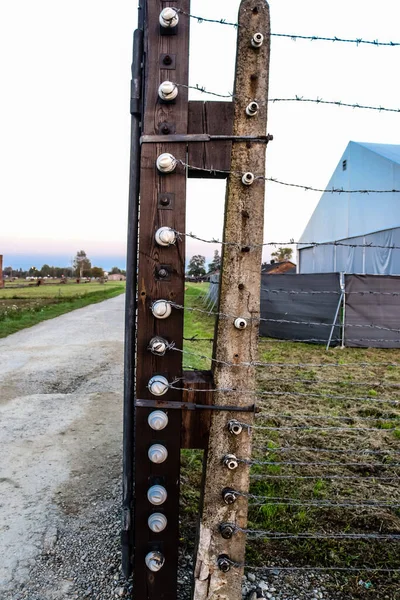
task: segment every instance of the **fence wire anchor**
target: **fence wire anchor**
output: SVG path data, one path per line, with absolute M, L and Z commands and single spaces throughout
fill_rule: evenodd
M 219 569 L 219 570 L 225 573 L 229 571 L 230 570 L 232 561 L 230 559 L 228 555 L 220 555 L 217 560 L 217 565 Z
M 236 491 L 231 488 L 224 488 L 222 491 L 222 497 L 225 503 L 225 504 L 230 505 L 235 503 L 238 497 L 238 495 Z
M 222 462 L 224 466 L 225 466 L 230 470 L 235 470 L 238 466 L 238 460 L 236 456 L 232 454 L 228 454 L 223 457 Z
M 234 435 L 239 435 L 241 434 L 243 430 L 243 426 L 242 425 L 239 421 L 235 420 L 232 420 L 228 422 L 228 432 Z
M 235 524 L 234 523 L 230 523 L 224 522 L 219 525 L 219 530 L 221 534 L 221 536 L 225 539 L 231 539 L 236 530 Z

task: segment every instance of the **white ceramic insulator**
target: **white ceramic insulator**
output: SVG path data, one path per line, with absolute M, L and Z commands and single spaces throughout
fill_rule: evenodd
M 242 330 L 246 328 L 247 326 L 247 321 L 243 318 L 240 317 L 234 320 L 234 326 L 238 329 Z
M 150 340 L 149 347 L 150 351 L 155 355 L 162 356 L 164 356 L 168 348 L 168 343 L 163 338 L 159 337 L 155 337 Z
M 167 491 L 163 486 L 159 485 L 155 485 L 150 487 L 147 493 L 148 501 L 153 505 L 157 506 L 161 505 L 166 501 L 167 497 Z
M 258 32 L 259 33 L 255 33 L 253 37 L 252 36 L 251 44 L 253 47 L 258 48 L 262 46 L 264 39 L 264 38 L 263 34 Z
M 175 244 L 176 240 L 176 233 L 172 228 L 168 227 L 161 227 L 156 231 L 155 235 L 155 239 L 158 245 L 166 247 Z
M 152 306 L 152 310 L 153 316 L 159 319 L 163 319 L 167 318 L 171 315 L 172 309 L 171 305 L 168 301 L 164 300 L 158 300 L 154 302 Z
M 251 101 L 246 108 L 246 114 L 251 117 L 255 116 L 258 113 L 259 107 L 258 103 L 254 101 Z
M 158 551 L 151 551 L 146 555 L 145 560 L 146 565 L 150 571 L 157 572 L 164 566 L 165 560 L 165 559 L 162 553 Z
M 154 430 L 159 431 L 163 430 L 168 424 L 168 415 L 162 411 L 157 410 L 150 413 L 148 417 L 148 423 L 150 427 Z
M 249 186 L 253 184 L 255 178 L 253 173 L 249 172 L 247 172 L 243 174 L 242 179 L 242 183 L 245 185 Z
M 168 81 L 164 81 L 158 88 L 158 94 L 161 99 L 166 102 L 174 101 L 178 95 L 178 88 L 176 84 L 172 82 Z
M 148 388 L 151 393 L 156 396 L 162 396 L 168 391 L 169 387 L 169 383 L 167 379 L 163 376 L 159 375 L 155 375 L 150 379 L 148 384 Z
M 156 165 L 158 170 L 162 173 L 170 173 L 174 171 L 176 167 L 177 162 L 174 156 L 169 153 L 164 153 L 159 155 L 156 161 Z
M 154 513 L 149 516 L 148 521 L 148 526 L 151 531 L 155 533 L 158 533 L 162 531 L 166 528 L 167 524 L 167 519 L 164 514 L 160 513 Z
M 149 448 L 148 452 L 148 456 L 150 461 L 156 464 L 160 464 L 164 462 L 168 457 L 168 452 L 166 448 L 166 447 L 161 444 L 154 444 Z
M 161 12 L 159 18 L 160 25 L 165 28 L 172 28 L 176 27 L 179 21 L 179 17 L 178 13 L 174 8 L 170 7 L 165 7 Z

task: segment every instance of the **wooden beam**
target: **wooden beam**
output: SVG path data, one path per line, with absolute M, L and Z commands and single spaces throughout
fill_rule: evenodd
M 232 135 L 233 129 L 233 114 L 234 106 L 233 102 L 213 102 L 191 101 L 189 104 L 189 112 L 188 133 L 197 134 L 222 135 Z M 210 170 L 214 170 L 230 171 L 232 142 L 226 142 L 220 142 L 194 143 L 188 145 L 188 163 L 194 166 Z M 227 177 L 227 174 L 206 171 L 205 172 L 189 168 L 188 175 L 189 178 L 214 178 L 223 179 Z
M 182 411 L 182 430 L 181 447 L 188 449 L 204 449 L 208 446 L 208 441 L 211 418 L 211 411 L 203 410 L 187 411 Z M 184 383 L 183 402 L 206 405 L 211 405 L 212 401 L 213 377 L 211 371 L 184 371 Z M 210 392 L 195 392 L 200 389 L 210 389 Z

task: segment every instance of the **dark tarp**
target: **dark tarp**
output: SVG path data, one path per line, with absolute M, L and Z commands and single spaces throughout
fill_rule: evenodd
M 317 274 L 286 274 L 272 275 L 262 274 L 261 285 L 261 318 L 268 321 L 261 321 L 260 330 L 260 336 L 290 340 L 311 341 L 317 343 L 327 343 L 341 294 L 339 273 L 319 273 Z M 332 337 L 332 343 L 337 344 L 340 340 L 340 313 Z M 313 325 L 304 324 L 312 321 Z M 309 293 L 311 292 L 325 292 L 323 293 Z M 276 322 L 281 320 L 286 322 Z
M 351 347 L 400 348 L 400 277 L 380 275 L 345 275 L 346 296 L 345 319 L 345 345 Z M 393 329 L 398 331 L 387 331 Z

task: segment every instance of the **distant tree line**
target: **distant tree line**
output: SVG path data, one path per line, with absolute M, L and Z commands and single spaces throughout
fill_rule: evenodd
M 10 266 L 3 268 L 3 277 L 9 278 L 14 277 L 20 278 L 33 277 L 41 278 L 50 277 L 58 278 L 75 277 L 91 277 L 100 278 L 104 277 L 104 271 L 102 267 L 92 266 L 91 262 L 84 250 L 79 250 L 75 257 L 72 266 L 63 267 L 51 266 L 45 263 L 40 269 L 32 265 L 28 270 L 18 269 L 14 269 Z M 115 266 L 109 272 L 109 274 L 117 274 L 126 275 L 126 272 Z

